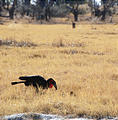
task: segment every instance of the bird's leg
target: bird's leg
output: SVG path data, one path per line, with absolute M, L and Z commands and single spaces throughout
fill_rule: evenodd
M 39 91 L 37 84 L 35 85 L 36 91 L 37 94 Z

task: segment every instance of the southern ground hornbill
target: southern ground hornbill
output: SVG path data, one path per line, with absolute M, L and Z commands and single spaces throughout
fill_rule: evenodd
M 44 89 L 52 88 L 54 86 L 57 91 L 57 86 L 55 81 L 51 78 L 50 78 L 47 80 L 45 80 L 42 76 L 36 75 L 38 76 L 23 76 L 19 77 L 20 80 L 24 80 L 23 81 L 15 82 L 11 82 L 12 85 L 21 84 L 19 83 L 24 83 L 26 87 L 27 86 L 34 86 L 32 87 L 36 88 L 37 93 L 38 92 L 38 88 L 40 87 Z

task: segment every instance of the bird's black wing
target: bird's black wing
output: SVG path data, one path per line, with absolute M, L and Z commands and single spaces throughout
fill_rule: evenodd
M 23 76 L 19 77 L 20 80 L 33 81 L 38 81 L 36 80 L 41 81 L 47 81 L 41 76 L 38 75 L 34 76 Z
M 32 85 L 37 88 L 38 87 L 47 88 L 47 82 L 42 76 L 36 75 L 38 76 L 22 76 L 18 78 L 21 80 L 25 80 L 25 83 L 23 83 L 27 86 Z

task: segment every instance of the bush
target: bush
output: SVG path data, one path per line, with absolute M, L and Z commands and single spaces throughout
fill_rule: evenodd
M 63 5 L 58 6 L 56 5 L 52 6 L 51 9 L 51 13 L 52 17 L 64 17 L 70 13 L 70 9 L 67 8 L 67 6 L 63 4 Z
M 85 13 L 89 12 L 89 8 L 88 5 L 80 5 L 78 9 L 79 9 L 79 14 L 87 14 Z
M 36 44 L 29 42 L 24 41 L 18 42 L 15 40 L 11 40 L 5 39 L 7 40 L 0 40 L 0 46 L 5 45 L 5 46 L 9 46 L 22 47 L 33 47 L 38 46 Z

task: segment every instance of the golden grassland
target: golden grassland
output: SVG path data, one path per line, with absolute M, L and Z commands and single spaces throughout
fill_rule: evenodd
M 76 29 L 72 29 L 70 25 L 42 25 L 20 24 L 15 24 L 10 24 L 0 26 L 0 38 L 3 40 L 10 40 L 20 42 L 24 41 L 26 42 L 31 42 L 38 45 L 37 46 L 27 47 L 21 47 L 1 45 L 0 48 L 0 115 L 4 115 L 8 114 L 28 112 L 49 113 L 56 114 L 65 115 L 69 114 L 78 115 L 104 116 L 109 115 L 113 116 L 118 115 L 118 29 L 117 25 L 106 24 L 104 25 L 93 25 L 83 24 L 77 25 Z M 12 81 L 18 81 L 18 77 L 24 75 L 40 75 L 47 79 L 50 77 L 54 78 L 57 83 L 58 89 L 56 92 L 55 89 L 41 90 L 37 95 L 32 87 L 26 87 L 22 84 L 14 86 L 10 85 Z

